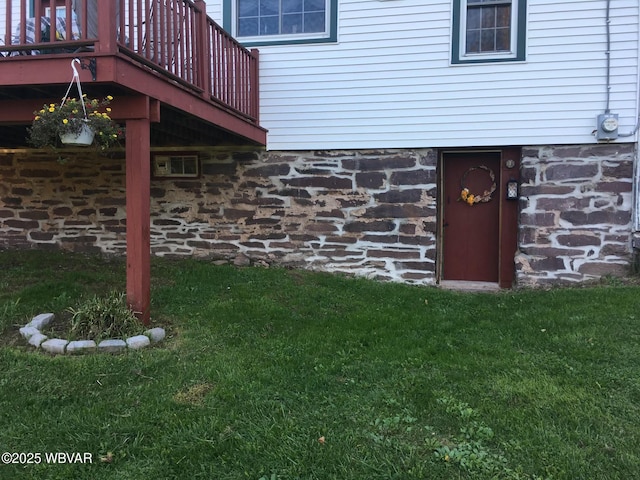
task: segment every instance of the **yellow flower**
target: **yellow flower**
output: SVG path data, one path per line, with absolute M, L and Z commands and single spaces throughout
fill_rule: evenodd
M 68 118 L 67 120 L 66 118 L 62 120 L 63 124 L 65 124 L 65 126 L 68 122 Z
M 33 119 L 35 120 L 39 120 L 40 118 L 40 116 L 37 116 Z
M 52 113 L 55 111 L 55 108 L 52 106 L 50 106 L 48 110 L 51 114 Z
M 53 104 L 52 102 L 49 106 L 50 108 L 54 108 L 55 106 L 54 102 Z
M 466 201 L 469 205 L 473 205 L 474 204 L 475 196 L 472 194 L 468 196 Z
M 111 112 L 111 108 L 107 107 L 106 110 L 106 112 Z
M 110 101 L 114 99 L 113 98 L 111 95 L 109 95 L 105 98 Z
M 461 199 L 464 201 L 466 201 L 469 193 L 469 190 L 466 188 L 464 188 L 461 193 Z
M 444 458 L 445 462 L 449 462 L 450 458 L 448 454 L 446 454 Z

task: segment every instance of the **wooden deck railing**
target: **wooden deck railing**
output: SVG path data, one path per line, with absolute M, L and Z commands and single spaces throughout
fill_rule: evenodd
M 245 49 L 206 14 L 206 6 L 203 0 L 7 0 L 5 11 L 0 13 L 0 51 L 4 56 L 0 60 L 25 55 L 68 55 L 81 51 L 92 51 L 96 56 L 111 55 L 124 55 L 145 65 L 190 88 L 207 99 L 233 111 L 257 125 L 259 121 L 258 92 L 258 51 Z

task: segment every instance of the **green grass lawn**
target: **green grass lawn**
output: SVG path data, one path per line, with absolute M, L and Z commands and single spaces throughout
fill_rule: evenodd
M 599 287 L 480 294 L 460 293 L 294 270 L 214 266 L 203 261 L 154 259 L 152 267 L 152 323 L 167 328 L 168 338 L 161 346 L 121 355 L 53 356 L 26 347 L 16 330 L 37 313 L 62 311 L 81 296 L 125 287 L 125 266 L 123 261 L 58 253 L 0 251 L 0 452 L 41 453 L 41 464 L 0 465 L 0 479 L 492 479 L 640 479 L 640 287 L 610 283 Z M 46 464 L 45 452 L 91 453 L 92 464 Z

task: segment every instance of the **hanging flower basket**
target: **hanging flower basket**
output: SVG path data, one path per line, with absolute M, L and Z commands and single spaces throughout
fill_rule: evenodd
M 90 128 L 85 121 L 81 126 L 80 132 L 76 132 L 60 133 L 59 135 L 61 143 L 65 145 L 76 146 L 90 146 L 93 142 L 95 135 L 94 129 Z
M 88 98 L 84 95 L 81 99 L 73 98 L 68 98 L 64 103 L 43 105 L 41 110 L 34 112 L 35 117 L 31 126 L 28 131 L 28 143 L 37 148 L 68 146 L 86 146 L 93 145 L 101 150 L 105 150 L 119 143 L 124 137 L 124 129 L 110 118 L 109 114 L 111 110 L 108 106 L 113 97 L 109 96 L 101 100 Z
M 109 95 L 102 99 L 92 99 L 83 94 L 77 71 L 74 64 L 79 62 L 78 58 L 72 61 L 73 78 L 65 95 L 60 103 L 45 104 L 39 111 L 34 112 L 34 120 L 28 131 L 28 143 L 36 148 L 50 147 L 55 148 L 61 145 L 85 146 L 94 145 L 100 149 L 104 150 L 118 143 L 124 136 L 124 129 L 112 120 L 110 116 L 111 110 L 108 106 L 114 98 Z M 69 97 L 69 92 L 75 83 L 80 98 Z

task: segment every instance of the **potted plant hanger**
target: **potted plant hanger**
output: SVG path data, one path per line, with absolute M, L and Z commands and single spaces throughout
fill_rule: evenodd
M 50 146 L 55 147 L 62 145 L 80 146 L 88 146 L 94 144 L 103 150 L 112 146 L 124 137 L 124 129 L 111 119 L 109 104 L 113 97 L 108 96 L 103 99 L 90 99 L 83 95 L 81 99 L 69 98 L 63 103 L 43 105 L 42 109 L 36 112 L 32 125 L 29 129 L 28 141 L 30 145 L 39 148 Z
M 108 106 L 114 97 L 108 96 L 102 99 L 89 98 L 82 93 L 77 71 L 73 63 L 79 60 L 73 59 L 72 66 L 74 77 L 64 97 L 60 103 L 45 104 L 39 111 L 34 112 L 34 120 L 28 131 L 28 143 L 34 147 L 41 148 L 50 146 L 55 148 L 61 145 L 80 146 L 88 146 L 93 144 L 100 149 L 104 150 L 118 143 L 124 136 L 124 129 L 111 119 L 110 114 L 111 110 Z M 69 97 L 69 91 L 75 81 L 78 87 L 79 98 Z

